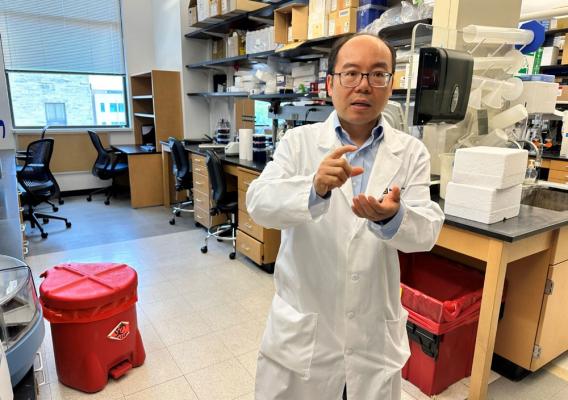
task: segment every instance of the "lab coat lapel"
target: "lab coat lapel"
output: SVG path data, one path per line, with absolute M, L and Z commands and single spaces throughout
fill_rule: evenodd
M 377 198 L 381 197 L 386 190 L 394 185 L 400 186 L 403 182 L 394 182 L 393 180 L 402 165 L 402 160 L 399 156 L 404 149 L 404 146 L 398 138 L 398 135 L 403 133 L 398 133 L 389 126 L 387 122 L 383 119 L 383 138 L 380 144 L 367 186 L 365 193 L 369 196 L 372 196 Z
M 320 137 L 318 145 L 322 150 L 326 151 L 326 155 L 335 149 L 342 146 L 342 144 L 336 134 L 333 121 L 335 110 L 328 118 L 325 123 L 326 125 Z M 342 194 L 345 199 L 350 207 L 351 207 L 353 196 L 352 182 L 349 178 L 340 188 L 338 192 Z M 346 158 L 344 154 L 343 158 Z

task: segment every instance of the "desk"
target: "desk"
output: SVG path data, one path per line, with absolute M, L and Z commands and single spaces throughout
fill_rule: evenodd
M 129 170 L 129 178 L 131 201 L 131 207 L 136 208 L 154 206 L 163 204 L 163 196 L 162 191 L 163 185 L 162 180 L 163 178 L 161 157 L 160 153 L 155 151 L 149 152 L 145 150 L 139 145 L 113 145 L 112 148 L 117 151 L 127 155 Z

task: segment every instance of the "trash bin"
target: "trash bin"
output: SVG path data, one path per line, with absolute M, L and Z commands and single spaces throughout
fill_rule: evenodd
M 50 321 L 57 374 L 60 382 L 70 387 L 89 393 L 100 391 L 106 386 L 109 375 L 115 379 L 123 375 L 132 368 L 144 364 L 145 353 L 137 324 L 135 304 L 137 300 L 137 275 L 135 270 L 125 264 L 113 263 L 68 263 L 58 265 L 40 274 L 44 279 L 40 287 L 40 300 L 46 320 Z
M 412 383 L 427 395 L 439 394 L 452 384 L 471 374 L 484 277 L 481 272 L 444 258 L 430 253 L 417 253 L 409 254 L 399 253 L 401 269 L 402 304 L 409 313 L 407 325 L 411 355 L 402 371 L 402 377 Z

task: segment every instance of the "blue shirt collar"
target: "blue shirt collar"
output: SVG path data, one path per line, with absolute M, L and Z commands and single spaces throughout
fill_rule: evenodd
M 383 137 L 383 133 L 382 116 L 380 116 L 376 124 L 372 130 L 369 138 L 360 149 L 362 149 L 368 146 L 373 145 L 379 142 Z M 333 119 L 334 127 L 336 133 L 338 138 L 342 144 L 346 145 L 347 144 L 354 145 L 354 144 L 345 130 L 341 126 L 337 113 L 334 113 Z

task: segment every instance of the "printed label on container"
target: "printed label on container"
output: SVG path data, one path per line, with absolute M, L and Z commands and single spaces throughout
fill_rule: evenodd
M 130 331 L 129 322 L 125 321 L 121 321 L 107 336 L 109 339 L 122 341 L 123 340 L 129 335 Z

